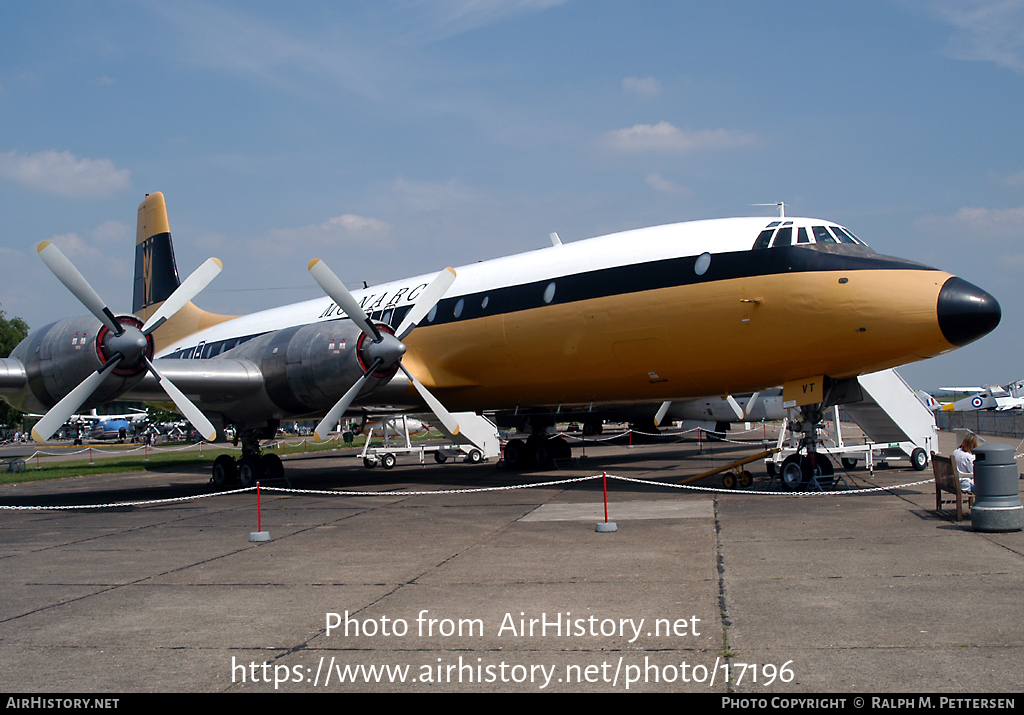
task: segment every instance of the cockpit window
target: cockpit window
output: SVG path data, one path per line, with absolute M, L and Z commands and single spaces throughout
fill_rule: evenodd
M 770 223 L 769 223 L 767 227 L 767 228 L 771 228 L 779 226 L 781 222 L 779 221 L 774 221 Z
M 768 247 L 774 232 L 773 229 L 766 229 L 759 234 L 751 250 L 763 249 Z
M 832 230 L 839 239 L 841 243 L 855 244 L 859 243 L 849 232 L 842 228 L 837 226 L 831 226 Z
M 815 238 L 816 243 L 836 243 L 835 239 L 828 231 L 825 226 L 813 226 L 812 228 Z
M 797 234 L 797 244 L 805 244 L 810 243 L 806 228 L 800 227 Z
M 789 246 L 792 242 L 792 227 L 779 228 L 772 246 L 773 247 Z

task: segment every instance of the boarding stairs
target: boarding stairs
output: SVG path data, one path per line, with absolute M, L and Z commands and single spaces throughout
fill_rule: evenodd
M 449 439 L 457 444 L 470 445 L 479 450 L 486 459 L 498 457 L 501 453 L 501 445 L 498 430 L 495 424 L 485 417 L 472 412 L 459 412 L 453 414 L 459 425 L 459 432 L 456 436 L 448 432 L 439 420 L 435 426 Z
M 921 448 L 928 454 L 938 451 L 937 429 L 933 413 L 923 404 L 914 391 L 895 370 L 890 369 L 858 377 L 863 397 L 861 401 L 842 405 L 842 409 L 861 429 L 867 439 L 879 445 L 887 445 L 891 449 L 900 449 L 908 454 L 915 448 Z

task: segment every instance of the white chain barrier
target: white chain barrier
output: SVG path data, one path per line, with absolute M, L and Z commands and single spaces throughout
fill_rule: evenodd
M 494 487 L 421 491 L 360 491 L 338 490 L 313 490 L 264 486 L 260 485 L 232 490 L 173 498 L 130 502 L 60 506 L 10 506 L 0 505 L 0 511 L 34 511 L 95 509 L 166 504 L 254 491 L 277 492 L 288 494 L 351 497 L 386 496 L 419 496 L 479 493 L 556 486 L 607 478 L 625 482 L 653 486 L 737 495 L 804 497 L 860 495 L 898 489 L 930 483 L 932 479 L 897 485 L 825 492 L 775 492 L 739 490 L 676 484 L 612 475 L 597 474 L 592 476 L 569 478 L 545 482 Z

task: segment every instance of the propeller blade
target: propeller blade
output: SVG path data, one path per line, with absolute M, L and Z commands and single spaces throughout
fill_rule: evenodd
M 424 386 L 399 362 L 400 368 L 410 380 L 421 397 L 427 404 L 430 409 L 439 419 L 451 435 L 458 435 L 460 430 L 458 422 L 452 414 L 430 393 L 428 389 Z
M 745 416 L 749 418 L 752 413 L 753 409 L 760 394 L 759 392 L 754 392 L 748 401 L 745 408 Z
M 396 337 L 402 341 L 433 308 L 437 304 L 453 283 L 457 275 L 453 268 L 447 267 L 435 277 L 421 295 L 419 300 L 407 314 L 396 332 Z
M 314 430 L 314 435 L 317 441 L 322 441 L 326 440 L 330 432 L 341 418 L 344 413 L 358 395 L 373 370 L 371 369 L 356 381 L 353 385 L 345 394 L 331 409 Z
M 153 363 L 148 358 L 144 358 L 147 366 L 156 378 L 162 388 L 171 398 L 178 409 L 203 437 L 207 441 L 213 441 L 216 436 L 216 431 L 213 425 L 199 409 L 168 379 L 161 375 Z
M 37 442 L 44 442 L 72 416 L 91 395 L 121 359 L 119 353 L 99 369 L 84 380 L 53 407 L 36 423 L 32 430 L 32 437 Z
M 57 247 L 49 241 L 43 241 L 38 247 L 39 256 L 51 271 L 79 300 L 100 321 L 116 334 L 121 335 L 122 328 L 104 302 L 75 267 Z
M 665 417 L 672 403 L 669 401 L 667 401 L 662 403 L 657 412 L 654 418 L 654 424 L 657 428 L 661 423 Z
M 727 403 L 732 410 L 737 420 L 742 420 L 744 415 L 743 411 L 740 407 L 738 403 L 732 395 L 728 395 L 726 399 Z
M 203 290 L 221 271 L 224 265 L 218 258 L 210 258 L 199 267 L 184 281 L 146 322 L 142 329 L 143 334 L 148 335 L 155 330 L 164 322 L 171 317 Z
M 376 342 L 381 341 L 381 335 L 358 303 L 340 280 L 321 259 L 313 259 L 310 263 L 308 269 L 320 286 L 335 302 L 360 328 L 363 332 L 373 337 Z

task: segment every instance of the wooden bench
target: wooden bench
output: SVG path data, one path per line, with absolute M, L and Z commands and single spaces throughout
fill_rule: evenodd
M 956 518 L 958 522 L 963 520 L 963 504 L 966 500 L 968 508 L 973 507 L 974 497 L 973 493 L 961 491 L 960 475 L 951 457 L 943 457 L 932 452 L 931 456 L 935 482 L 936 504 L 936 511 L 942 511 L 942 504 L 956 504 Z M 943 491 L 953 496 L 945 498 L 942 497 Z

